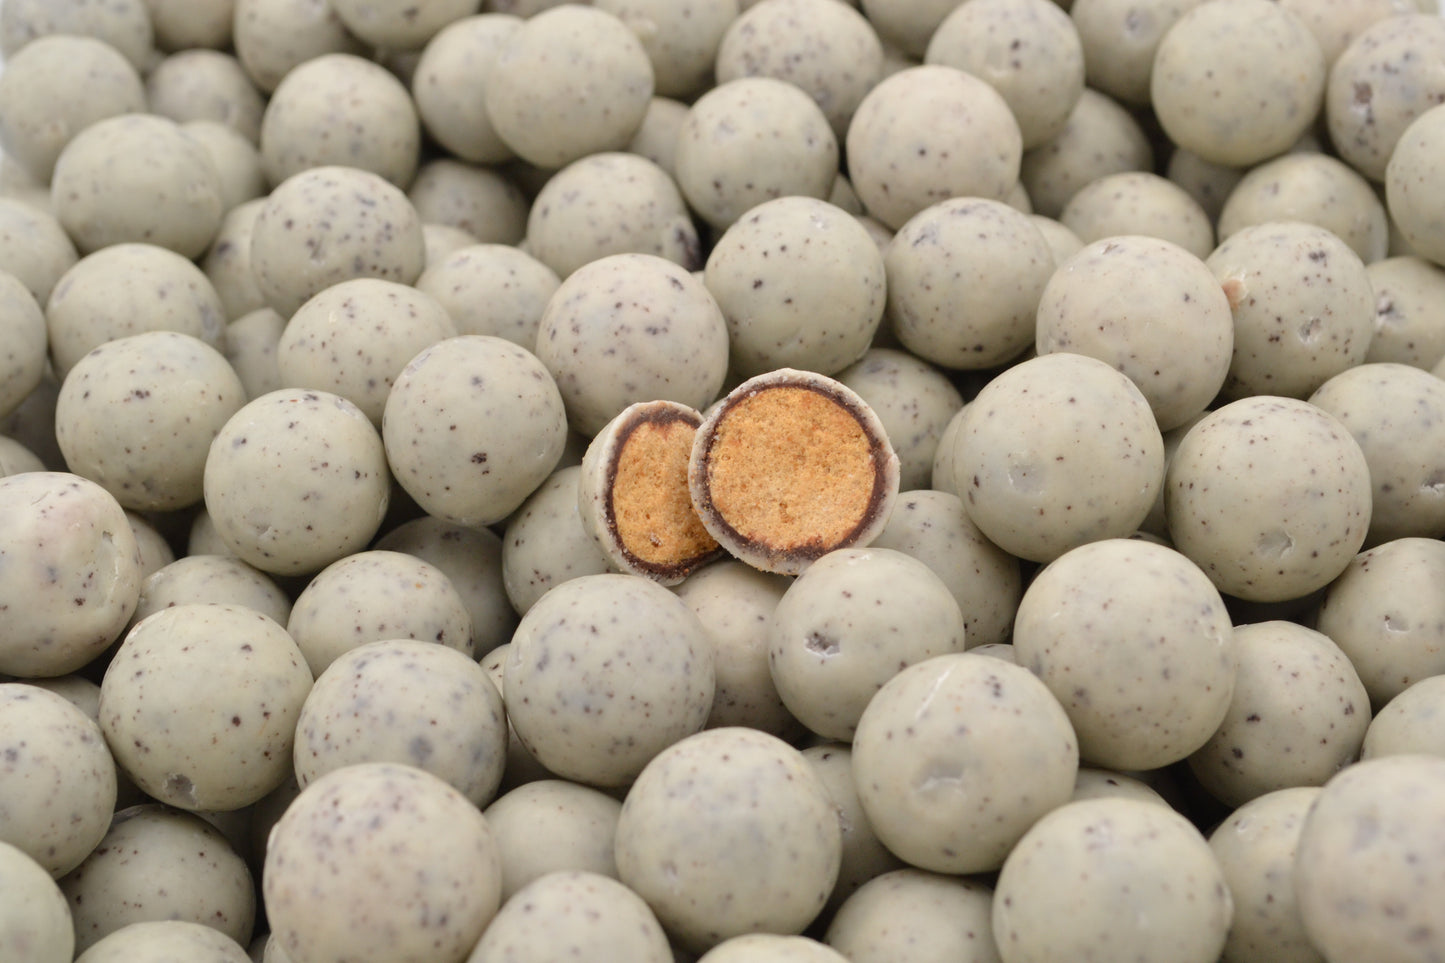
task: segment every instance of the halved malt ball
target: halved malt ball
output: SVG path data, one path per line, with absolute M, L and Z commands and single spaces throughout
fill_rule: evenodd
M 899 487 L 899 461 L 875 412 L 855 393 L 835 380 L 813 373 L 784 368 L 749 379 L 732 391 L 699 426 L 690 456 L 689 483 L 693 504 L 708 532 L 733 555 L 761 570 L 796 575 L 822 555 L 839 548 L 868 545 L 886 523 Z

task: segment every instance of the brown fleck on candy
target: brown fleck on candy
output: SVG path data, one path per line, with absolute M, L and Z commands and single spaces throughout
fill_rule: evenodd
M 720 553 L 720 547 L 694 511 L 688 486 L 688 465 L 695 434 L 703 418 L 694 408 L 675 402 L 660 400 L 633 404 L 618 415 L 594 438 L 584 458 L 579 486 L 579 511 L 585 528 L 614 566 L 625 572 L 645 576 L 666 585 L 675 584 Z
M 869 544 L 886 523 L 899 487 L 899 461 L 877 416 L 859 396 L 839 382 L 814 373 L 784 368 L 749 379 L 728 395 L 698 429 L 689 464 L 689 483 L 693 504 L 707 530 L 733 555 L 761 570 L 796 575 L 823 554 L 843 547 Z

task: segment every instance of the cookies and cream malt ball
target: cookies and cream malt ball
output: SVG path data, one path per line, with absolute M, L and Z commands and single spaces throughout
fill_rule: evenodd
M 546 479 L 561 457 L 567 430 L 564 396 L 538 356 L 498 337 L 469 335 L 443 340 L 419 353 L 399 374 L 386 403 L 381 428 L 391 469 L 397 480 L 427 513 L 460 525 L 490 525 L 507 517 Z
M 1230 192 L 1218 215 L 1218 234 L 1224 240 L 1244 228 L 1273 221 L 1299 221 L 1324 227 L 1345 242 L 1367 266 L 1386 257 L 1389 231 L 1384 205 L 1367 180 L 1343 162 L 1324 153 L 1290 153 L 1250 169 Z
M 407 194 L 423 222 L 451 226 L 465 231 L 475 239 L 472 243 L 518 244 L 524 239 L 529 208 L 527 197 L 517 184 L 497 170 L 442 157 L 424 164 L 418 171 Z
M 1140 171 L 1107 175 L 1085 186 L 1072 197 L 1059 216 L 1060 222 L 1086 243 L 1123 235 L 1143 235 L 1170 241 L 1199 258 L 1207 257 L 1214 247 L 1214 231 L 1206 212 L 1183 188 L 1156 174 Z
M 904 223 L 884 253 L 887 294 L 885 316 L 895 336 L 912 354 L 942 367 L 974 370 L 994 367 L 1021 354 L 1033 340 L 1039 299 L 1055 267 L 1047 240 L 1028 216 L 999 201 L 961 196 L 929 206 Z
M 363 54 L 365 46 L 347 31 L 331 4 L 296 3 L 292 0 L 235 0 L 233 40 L 237 55 L 258 88 L 267 93 L 273 92 L 286 74 L 303 63 L 333 53 Z
M 941 873 L 961 874 L 996 870 L 1021 836 L 1039 818 L 1070 798 L 1079 761 L 1078 745 L 1066 714 L 1045 684 L 1026 669 L 984 656 L 963 653 L 937 656 L 902 670 L 885 683 L 864 710 L 853 740 L 853 770 L 859 798 L 878 838 L 896 855 L 915 867 Z
M 1255 394 L 1305 398 L 1331 377 L 1364 361 L 1374 330 L 1374 300 L 1368 274 L 1358 255 L 1340 238 L 1324 228 L 1300 222 L 1269 222 L 1242 229 L 1222 242 L 1206 260 L 1228 298 L 1234 321 L 1234 351 L 1222 395 L 1230 401 Z
M 255 146 L 258 142 L 265 104 L 264 99 L 238 60 L 232 55 L 210 49 L 187 49 L 168 56 L 153 68 L 146 78 L 146 97 L 150 111 L 180 123 L 203 120 L 219 122 L 231 128 Z
M 59 694 L 21 683 L 0 683 L 0 744 L 3 748 L 0 777 L 0 843 L 17 848 L 36 863 L 39 871 L 58 879 L 75 868 L 98 846 L 107 829 L 116 803 L 116 767 L 97 724 L 82 710 Z
M 878 876 L 902 868 L 905 864 L 882 844 L 875 833 L 859 798 L 853 771 L 851 746 L 826 742 L 803 749 L 802 755 L 826 789 L 837 814 L 842 843 L 842 855 L 837 881 L 829 897 L 827 907 L 836 909 L 861 886 Z
M 1228 300 L 1210 269 L 1198 256 L 1167 240 L 1136 235 L 1111 237 L 1093 242 L 1058 267 L 1042 291 L 1037 314 L 1036 347 L 1041 355 L 1062 351 L 1097 357 L 1128 376 L 1146 397 L 1161 430 L 1168 431 L 1199 415 L 1218 393 L 1228 372 L 1234 340 L 1234 322 Z
M 617 879 L 614 845 L 615 831 L 622 803 L 605 792 L 565 780 L 545 778 L 516 787 L 487 805 L 483 813 L 494 830 L 502 867 L 502 899 L 504 903 L 523 887 L 551 873 L 570 871 Z
M 1425 960 L 1445 954 L 1445 940 L 1431 895 L 1445 885 L 1445 839 L 1438 821 L 1424 816 L 1445 806 L 1445 758 L 1404 754 L 1369 760 L 1350 766 L 1325 785 L 1304 820 L 1295 861 L 1295 888 L 1307 938 L 1328 959 L 1370 959 L 1386 963 Z
M 641 401 L 670 400 L 701 410 L 714 400 L 723 383 L 729 361 L 727 325 L 719 305 L 702 281 L 680 266 L 655 255 L 628 253 L 605 256 L 578 269 L 553 293 L 540 320 L 535 354 L 550 373 L 565 403 L 570 428 L 590 438 L 628 405 Z
M 1061 959 L 1126 958 L 1147 963 L 1211 963 L 1220 957 L 1234 913 L 1233 902 L 1217 859 L 1198 830 L 1181 815 L 1155 803 L 1131 799 L 1107 798 L 1081 801 L 1058 808 L 1035 824 L 1009 855 L 997 880 L 992 907 L 993 932 L 1003 963 L 1043 963 Z
M 1414 683 L 1388 702 L 1372 720 L 1361 747 L 1361 760 L 1391 755 L 1418 754 L 1445 756 L 1445 676 L 1431 676 Z
M 954 9 L 939 26 L 928 43 L 923 62 L 956 67 L 988 82 L 1002 95 L 1018 123 L 1025 151 L 1060 134 L 1084 87 L 1086 63 L 1080 36 L 1069 16 L 1051 0 L 973 0 Z
M 1019 179 L 1023 137 L 1006 101 L 986 82 L 953 67 L 926 65 L 904 70 L 883 80 L 865 96 L 849 126 L 846 141 L 849 179 L 870 214 L 894 229 L 928 206 L 960 195 L 1002 199 Z
M 1150 99 L 1164 130 L 1175 143 L 1212 162 L 1246 167 L 1284 152 L 1311 126 L 1321 107 L 1328 69 L 1317 40 L 1300 18 L 1270 0 L 1209 0 L 1183 14 L 1159 41 L 1150 78 Z
M 767 933 L 750 933 L 733 937 L 717 945 L 698 959 L 698 963 L 845 963 L 844 957 L 826 945 L 808 937 Z
M 720 43 L 740 12 L 740 0 L 594 0 L 593 6 L 620 19 L 639 39 L 651 63 L 656 94 L 669 97 L 690 97 L 703 91 L 712 81 Z
M 1061 703 L 1078 737 L 1080 756 L 1094 765 L 1123 770 L 1151 770 L 1179 761 L 1205 744 L 1228 712 L 1236 675 L 1236 647 L 1224 602 L 1203 572 L 1177 551 L 1150 543 L 1116 538 L 1081 546 L 1055 560 L 1035 578 L 1021 599 L 1012 637 L 1019 664 L 1033 671 Z
M 241 204 L 266 195 L 267 184 L 262 169 L 260 154 L 253 142 L 231 128 L 217 121 L 195 120 L 182 123 L 182 131 L 204 148 L 220 175 L 222 206 L 228 212 Z
M 399 189 L 376 174 L 352 167 L 322 166 L 305 170 L 287 179 L 273 190 L 255 216 L 250 241 L 250 259 L 256 285 L 267 304 L 288 319 L 306 300 L 335 283 L 358 277 L 374 277 L 409 285 L 423 272 L 425 251 L 420 218 L 414 206 Z
M 1431 370 L 1445 357 L 1445 269 L 1417 256 L 1388 257 L 1367 265 L 1366 270 L 1375 298 L 1376 309 L 1374 331 L 1365 361 L 1404 363 Z
M 729 370 L 744 378 L 783 367 L 801 368 L 832 376 L 860 359 L 868 349 L 884 315 L 886 275 L 882 256 L 857 219 L 831 204 L 811 197 L 790 196 L 767 201 L 749 210 L 716 240 L 702 278 L 721 310 L 729 333 Z
M 942 433 L 953 416 L 962 406 L 962 397 L 947 377 L 929 363 L 902 351 L 882 347 L 872 348 L 853 364 L 837 373 L 837 381 L 858 394 L 874 411 L 882 422 L 900 462 L 900 490 L 913 490 L 927 488 L 934 456 Z
M 523 615 L 552 587 L 577 577 L 608 572 L 612 564 L 583 526 L 579 508 L 580 465 L 573 465 L 555 470 L 507 519 L 502 547 L 502 577 L 507 596 L 517 613 Z
M 51 196 L 56 216 L 82 253 L 125 242 L 145 242 L 168 248 L 190 259 L 204 253 L 219 229 L 223 213 L 220 176 L 208 153 L 173 121 L 153 115 L 132 113 L 102 119 L 79 132 L 60 152 L 51 181 Z
M 462 161 L 480 164 L 502 163 L 514 155 L 494 130 L 485 105 L 485 92 L 491 67 L 504 44 L 523 23 L 522 18 L 505 14 L 489 13 L 455 19 L 435 34 L 423 49 L 411 81 L 411 93 L 423 126 L 435 141 Z
M 930 40 L 941 24 L 963 0 L 861 0 L 860 5 L 862 11 L 887 46 L 894 48 L 904 57 L 911 60 L 923 57 Z
M 78 256 L 73 244 L 52 214 L 19 200 L 6 197 L 0 199 L 0 263 L 4 264 L 4 271 L 22 282 L 43 309 L 57 280 L 76 263 Z
M 45 869 L 27 854 L 8 843 L 0 842 L 0 951 L 7 959 L 27 960 L 33 963 L 70 963 L 74 957 L 74 931 L 68 906 L 58 886 Z
M 269 307 L 263 307 L 239 317 L 226 326 L 226 357 L 245 388 L 248 401 L 283 387 L 277 364 L 276 350 L 287 321 Z
M 482 0 L 342 0 L 330 0 L 340 20 L 350 33 L 372 47 L 405 51 L 421 49 L 436 33 L 452 22 L 477 13 Z
M 257 197 L 230 208 L 223 218 L 221 226 L 212 244 L 199 263 L 223 304 L 226 318 L 232 321 L 268 305 L 258 287 L 251 266 L 251 237 L 257 215 L 266 202 L 265 197 Z
M 991 542 L 1021 558 L 1045 563 L 1086 542 L 1130 535 L 1147 515 L 1163 480 L 1163 440 L 1147 400 L 1132 381 L 1103 361 L 1078 354 L 1059 353 L 1039 356 L 1008 369 L 989 383 L 969 406 L 954 447 L 955 484 L 971 519 Z
M 1371 513 L 1371 485 L 1368 465 L 1359 445 L 1340 421 L 1318 407 L 1290 398 L 1259 396 L 1236 401 L 1209 414 L 1188 432 L 1170 464 L 1165 484 L 1165 507 L 1172 544 L 1199 566 L 1221 591 L 1249 601 L 1279 601 L 1298 598 L 1325 586 L 1344 570 L 1365 539 Z
M 78 959 L 86 963 L 128 963 L 139 960 L 167 963 L 172 960 L 189 960 L 198 963 L 246 963 L 251 958 L 239 942 L 204 924 L 179 920 L 153 920 L 130 924 L 91 945 Z
M 698 618 L 688 606 L 663 587 L 642 576 L 603 574 L 576 578 L 554 588 L 527 611 L 513 637 L 504 673 L 504 694 L 511 721 L 522 743 L 545 767 L 563 777 L 598 786 L 626 786 L 660 751 L 703 728 L 715 691 L 713 647 Z
M 1433 12 L 1433 8 L 1415 0 L 1300 0 L 1281 0 L 1281 6 L 1296 15 L 1315 35 L 1328 64 L 1332 65 L 1353 39 L 1370 26 L 1386 18 L 1423 12 Z
M 933 874 L 914 869 L 898 869 L 866 882 L 839 908 L 827 930 L 825 941 L 852 963 L 892 963 L 905 945 L 909 960 L 919 963 L 996 963 L 999 959 L 992 932 L 992 889 L 977 881 Z
M 689 105 L 674 99 L 654 96 L 651 100 L 642 122 L 626 150 L 644 157 L 654 162 L 676 180 L 675 157 L 679 133 L 689 112 Z
M 46 470 L 43 462 L 32 452 L 19 442 L 6 436 L 0 436 L 0 478 L 24 472 L 40 472 Z
M 0 573 L 0 672 L 19 677 L 49 677 L 74 672 L 102 653 L 123 631 L 135 607 L 142 577 L 138 545 L 120 504 L 98 484 L 70 473 L 30 472 L 0 479 L 0 549 L 7 561 Z
M 193 48 L 225 49 L 231 44 L 236 0 L 144 0 L 152 22 L 157 46 L 162 50 L 175 51 Z
M 94 38 L 107 44 L 121 53 L 137 71 L 145 71 L 155 56 L 153 44 L 154 33 L 145 0 L 117 0 L 111 3 L 73 2 L 55 2 L 51 0 L 15 0 L 5 5 L 0 15 L 0 49 L 7 61 L 35 40 L 54 35 L 74 35 Z
M 627 960 L 636 963 L 672 963 L 674 957 L 662 927 L 643 899 L 613 878 L 583 871 L 563 871 L 545 875 L 519 890 L 499 911 L 468 958 L 468 963 L 507 963 L 520 957 L 542 960 L 588 957 Z
M 262 891 L 272 931 L 288 957 L 320 963 L 461 963 L 495 915 L 500 902 L 501 871 L 494 832 L 482 813 L 459 792 L 438 778 L 413 767 L 386 763 L 368 763 L 335 770 L 305 788 L 273 828 L 265 858 Z
M 119 51 L 100 40 L 90 37 L 59 34 L 41 37 L 10 57 L 0 78 L 0 143 L 7 155 L 43 184 L 49 182 L 56 160 L 69 141 L 96 121 L 119 115 L 145 112 L 148 98 L 137 69 Z
M 452 318 L 460 335 L 491 335 L 504 338 L 530 350 L 535 349 L 539 323 L 549 299 L 562 282 L 555 272 L 533 256 L 513 246 L 493 243 L 469 245 L 452 252 L 439 262 L 429 265 L 416 282 L 416 288 L 439 302 Z
M 164 609 L 187 604 L 217 603 L 252 609 L 283 625 L 289 617 L 292 602 L 270 577 L 236 558 L 216 555 L 189 555 L 178 559 L 153 572 L 143 581 L 134 619 L 135 623 Z
M 1119 172 L 1152 170 L 1154 165 L 1153 149 L 1148 136 L 1139 123 L 1127 109 L 1104 93 L 1085 87 L 1061 133 L 1024 153 L 1020 162 L 1019 181 L 1026 189 L 1036 214 L 1056 219 L 1076 192 L 1099 178 Z
M 1410 123 L 1404 130 L 1390 157 L 1385 173 L 1386 193 L 1391 217 L 1405 240 L 1416 253 L 1438 265 L 1445 262 L 1445 206 L 1437 197 L 1439 185 L 1445 181 L 1445 170 L 1439 160 L 1440 149 L 1445 143 L 1445 110 L 1431 108 Z
M 730 727 L 701 732 L 664 750 L 643 769 L 624 800 L 616 832 L 615 850 L 620 880 L 645 900 L 674 941 L 695 953 L 733 937 L 749 933 L 798 934 L 820 913 L 839 873 L 841 845 L 838 821 L 827 791 L 798 751 L 775 737 L 751 729 Z
M 1129 104 L 1146 105 L 1150 98 L 1150 81 L 1157 49 L 1164 36 L 1178 19 L 1203 0 L 1153 0 L 1143 6 L 1128 0 L 1074 0 L 1067 8 L 1082 47 L 1088 87 Z
M 212 443 L 203 478 L 205 505 L 223 543 L 243 561 L 272 574 L 304 574 L 316 571 L 368 544 L 381 524 L 389 501 L 391 479 L 381 438 L 362 411 L 338 395 L 302 389 L 280 389 L 249 402 L 228 421 Z
M 1183 148 L 1176 148 L 1170 155 L 1165 172 L 1169 180 L 1181 187 L 1200 205 L 1212 223 L 1217 223 L 1221 211 L 1229 195 L 1244 177 L 1246 171 L 1240 168 L 1210 162 Z
M 45 316 L 35 297 L 17 277 L 0 270 L 0 343 L 5 344 L 0 350 L 0 418 L 16 409 L 43 379 L 49 362 L 48 351 L 48 335 Z
M 768 200 L 797 195 L 821 199 L 828 197 L 838 171 L 839 143 L 819 105 L 803 89 L 773 77 L 742 77 L 716 86 L 696 99 L 679 130 L 674 157 L 674 177 L 685 198 L 702 219 L 722 231 L 754 207 Z
M 521 158 L 541 168 L 556 169 L 593 152 L 624 149 L 641 122 L 654 91 L 654 71 L 643 44 L 619 17 L 600 9 L 567 4 L 530 16 L 503 44 L 487 72 L 484 99 L 492 127 L 503 142 Z

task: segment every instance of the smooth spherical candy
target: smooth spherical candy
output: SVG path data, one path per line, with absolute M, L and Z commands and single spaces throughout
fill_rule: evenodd
M 499 911 L 468 958 L 468 963 L 508 963 L 523 956 L 535 959 L 562 959 L 568 957 L 607 957 L 639 963 L 671 963 L 673 956 L 661 925 L 641 897 L 615 880 L 589 872 L 565 871 L 545 875 L 519 890 Z
M 70 963 L 74 957 L 74 931 L 68 907 L 59 888 L 43 868 L 25 853 L 9 843 L 0 842 L 0 952 L 10 959 L 23 959 L 36 963 Z

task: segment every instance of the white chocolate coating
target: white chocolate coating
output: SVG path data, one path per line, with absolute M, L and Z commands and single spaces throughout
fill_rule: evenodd
M 1440 150 L 1445 141 L 1445 112 L 1432 108 L 1423 113 L 1404 129 L 1391 155 L 1385 172 L 1386 192 L 1391 217 L 1404 239 L 1414 252 L 1438 264 L 1445 262 L 1445 207 L 1434 192 L 1441 180 Z
M 6 5 L 0 17 L 0 48 L 7 60 L 36 39 L 57 34 L 79 35 L 103 41 L 123 54 L 137 70 L 144 70 L 153 58 L 153 30 L 144 0 L 118 0 L 112 3 L 55 3 L 50 0 L 16 0 Z
M 823 743 L 802 750 L 803 756 L 827 791 L 837 815 L 842 841 L 842 855 L 837 881 L 829 897 L 828 906 L 836 909 L 859 888 L 876 877 L 903 867 L 902 861 L 884 846 L 875 833 L 860 801 L 853 772 L 851 747 L 840 743 Z
M 283 387 L 277 363 L 277 348 L 287 321 L 269 307 L 261 307 L 227 324 L 225 334 L 226 356 L 237 376 L 241 379 L 248 402 Z
M 101 486 L 73 474 L 37 472 L 0 478 L 0 550 L 8 562 L 0 572 L 0 672 L 21 677 L 62 675 L 77 670 L 106 649 L 124 629 L 136 604 L 141 578 L 139 549 L 121 506 Z
M 465 230 L 477 240 L 472 243 L 519 244 L 524 238 L 529 210 L 528 199 L 519 186 L 499 171 L 446 158 L 436 158 L 419 169 L 408 194 L 423 222 L 445 224 Z
M 0 950 L 8 959 L 27 960 L 33 963 L 71 963 L 74 957 L 74 930 L 67 904 L 59 888 L 44 869 L 25 853 L 8 843 L 0 842 Z
M 1290 153 L 1250 169 L 1230 192 L 1218 214 L 1218 235 L 1224 240 L 1244 228 L 1273 221 L 1299 221 L 1324 227 L 1345 242 L 1366 265 L 1384 258 L 1388 243 L 1388 227 L 1384 206 L 1367 180 L 1341 161 L 1324 153 Z
M 0 271 L 0 345 L 0 417 L 7 415 L 19 406 L 44 377 L 48 363 L 48 335 L 45 316 L 31 291 L 14 275 Z
M 1431 0 L 1331 0 L 1281 0 L 1280 6 L 1296 15 L 1316 37 L 1327 62 L 1330 66 L 1358 35 L 1373 24 L 1389 17 L 1422 12 L 1438 12 L 1430 4 Z
M 1232 898 L 1217 860 L 1198 830 L 1178 813 L 1154 803 L 1131 799 L 1107 798 L 1075 802 L 1055 810 L 1034 825 L 1010 854 L 997 881 L 993 903 L 993 927 L 1004 963 L 1029 963 L 1073 959 L 1127 959 L 1148 963 L 1214 963 L 1223 947 L 1233 914 Z
M 88 949 L 77 959 L 87 963 L 122 963 L 142 959 L 159 963 L 184 960 L 200 963 L 247 963 L 251 958 L 237 941 L 207 925 L 179 920 L 154 920 L 131 924 L 111 934 Z
M 503 906 L 467 959 L 468 963 L 506 963 L 523 956 L 535 959 L 561 959 L 593 956 L 646 963 L 672 963 L 673 957 L 664 931 L 644 900 L 616 880 L 590 872 L 568 871 L 549 874 L 527 885 Z
M 411 767 L 385 763 L 371 763 L 340 768 L 311 784 L 294 801 L 272 831 L 266 855 L 262 889 L 272 930 L 289 958 L 324 963 L 361 959 L 383 959 L 411 963 L 434 960 L 459 961 L 477 941 L 499 907 L 501 871 L 493 829 L 475 806 L 441 779 Z
M 1385 705 L 1373 719 L 1361 747 L 1361 759 L 1368 759 L 1391 755 L 1418 754 L 1445 756 L 1445 676 L 1431 676 L 1411 685 Z
M 428 0 L 418 3 L 401 0 L 330 0 L 343 24 L 353 35 L 372 47 L 405 51 L 420 49 L 442 28 L 454 21 L 477 12 L 481 0 Z
M 798 751 L 772 736 L 746 728 L 720 728 L 699 733 L 664 750 L 643 770 L 625 798 L 617 829 L 615 849 L 620 880 L 644 898 L 675 941 L 693 951 L 703 951 L 731 937 L 753 932 L 799 934 L 823 907 L 838 875 L 841 847 L 838 822 L 828 793 Z
M 234 43 L 238 57 L 258 87 L 268 93 L 274 91 L 284 76 L 294 68 L 312 59 L 331 53 L 362 53 L 363 45 L 347 31 L 330 4 L 297 4 L 289 0 L 235 0 L 234 27 Z
M 269 576 L 236 558 L 216 555 L 190 555 L 173 561 L 150 575 L 142 582 L 140 596 L 133 621 L 137 622 L 164 609 L 180 605 L 212 603 L 253 609 L 283 626 L 289 617 L 291 601 Z
M 199 120 L 217 121 L 231 127 L 254 145 L 258 142 L 265 103 L 261 94 L 236 58 L 216 50 L 190 49 L 171 54 L 154 67 L 146 78 L 146 98 L 150 111 L 180 123 Z
M 232 321 L 268 305 L 261 293 L 251 269 L 251 238 L 256 218 L 265 203 L 265 199 L 259 197 L 229 208 L 211 246 L 200 263 L 224 306 L 226 317 Z
M 46 469 L 41 459 L 19 442 L 6 436 L 0 436 L 0 478 L 25 472 L 40 472 Z
M 1130 171 L 1104 176 L 1083 187 L 1068 202 L 1059 216 L 1059 221 L 1085 243 L 1122 235 L 1142 235 L 1170 241 L 1199 258 L 1207 257 L 1214 247 L 1214 232 L 1208 216 L 1203 209 L 1183 188 L 1156 174 L 1140 171 Z
M 77 261 L 77 252 L 57 220 L 48 212 L 15 199 L 5 197 L 0 199 L 0 263 L 4 263 L 4 271 L 22 282 L 43 309 L 56 282 Z
M 1153 170 L 1153 148 L 1141 125 L 1125 108 L 1105 94 L 1086 86 L 1061 132 L 1057 136 L 1025 153 L 1020 164 L 1019 179 L 1026 189 L 1037 214 L 1057 218 L 1075 193 L 1088 184 L 1106 175 L 1127 171 Z
M 719 944 L 697 959 L 697 963 L 846 963 L 846 958 L 827 946 L 808 937 L 767 933 L 749 933 L 733 937 Z
M 924 56 L 929 40 L 943 21 L 959 4 L 959 0 L 861 0 L 861 9 L 877 31 L 887 47 L 897 50 L 894 55 L 912 60 Z
M 605 793 L 569 781 L 545 778 L 519 786 L 492 802 L 483 812 L 495 832 L 502 866 L 502 899 L 504 903 L 525 886 L 549 874 L 568 870 L 617 879 L 613 840 L 622 803 Z
M 826 942 L 852 963 L 890 963 L 905 946 L 912 963 L 999 963 L 992 930 L 992 891 L 980 882 L 937 875 L 914 869 L 900 869 L 878 877 L 863 886 L 840 907 L 827 931 Z
M 1365 361 L 1411 364 L 1429 370 L 1445 359 L 1445 269 L 1419 257 L 1403 256 L 1384 259 L 1367 265 L 1366 270 L 1375 298 L 1376 309 L 1374 334 Z
M 653 97 L 640 125 L 626 149 L 632 153 L 638 154 L 654 162 L 676 180 L 675 156 L 680 132 L 689 112 L 689 106 L 676 100 L 660 97 Z
M 933 459 L 942 433 L 953 416 L 962 406 L 962 397 L 949 380 L 933 366 L 905 352 L 887 348 L 871 348 L 863 357 L 837 374 L 837 381 L 858 394 L 882 422 L 900 464 L 900 490 L 926 489 L 931 475 Z
M 879 839 L 914 867 L 959 875 L 996 869 L 1033 822 L 1070 798 L 1078 765 L 1078 745 L 1065 712 L 1042 682 L 1026 669 L 985 656 L 957 654 L 936 657 L 904 669 L 887 682 L 865 709 L 853 742 L 853 768 L 860 800 Z
M 1245 176 L 1246 171 L 1237 167 L 1209 162 L 1185 148 L 1176 148 L 1170 156 L 1166 171 L 1168 178 L 1181 187 L 1196 201 L 1209 217 L 1211 223 L 1217 223 L 1222 209 L 1229 195 Z M 1228 236 L 1228 232 L 1220 232 L 1222 236 Z M 1266 162 L 1261 168 L 1267 167 L 1270 162 Z
M 719 56 L 719 44 L 738 17 L 740 6 L 739 0 L 594 0 L 593 6 L 617 17 L 637 36 L 648 56 L 654 76 L 654 87 L 657 94 L 672 97 L 686 97 L 702 92 L 713 78 L 713 67 Z
M 236 0 L 143 0 L 150 14 L 157 45 L 164 50 L 180 50 L 199 47 L 222 49 L 230 46 Z
M 485 93 L 490 69 L 502 47 L 523 22 L 519 17 L 494 13 L 465 17 L 447 24 L 426 43 L 412 79 L 411 90 L 420 119 L 430 135 L 456 157 L 472 163 L 501 163 L 514 155 L 494 130 L 485 108 Z
M 185 121 L 181 126 L 184 133 L 203 147 L 220 176 L 222 209 L 228 212 L 241 204 L 263 196 L 267 188 L 259 152 L 252 141 L 225 124 L 210 120 Z
M 549 589 L 570 579 L 610 571 L 610 563 L 583 526 L 578 506 L 579 465 L 556 469 L 508 519 L 502 549 L 503 581 L 507 595 L 516 611 L 524 615 Z
M 1143 800 L 1165 806 L 1170 805 L 1157 791 L 1140 779 L 1110 770 L 1081 766 L 1076 777 L 1075 786 L 1070 801 L 1107 797 L 1123 797 Z
M 459 335 L 490 335 L 504 338 L 530 350 L 535 350 L 539 323 L 548 301 L 561 282 L 554 271 L 526 252 L 505 244 L 478 244 L 457 250 L 437 264 L 430 264 L 416 282 L 416 289 L 430 295 L 446 309 L 456 325 Z
M 1129 104 L 1148 104 L 1150 96 L 1150 81 L 1158 45 L 1169 28 L 1185 13 L 1198 5 L 1203 0 L 1153 0 L 1145 6 L 1127 0 L 1074 0 L 1066 8 L 1078 34 L 1083 51 L 1087 82 L 1090 88 Z
M 545 767 L 563 777 L 598 786 L 627 786 L 660 751 L 702 728 L 711 706 L 715 687 L 712 645 L 695 613 L 670 592 L 642 576 L 605 574 L 576 578 L 554 588 L 527 611 L 513 637 L 503 677 L 509 717 L 522 743 Z
M 883 258 L 864 228 L 852 216 L 829 203 L 809 197 L 792 196 L 764 202 L 748 211 L 718 238 L 706 262 L 704 280 L 728 324 L 730 369 L 738 376 L 749 377 L 782 367 L 801 368 L 832 376 L 860 359 L 868 348 L 883 317 L 886 279 Z

